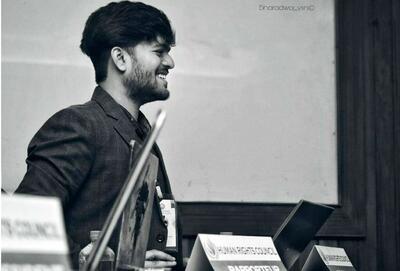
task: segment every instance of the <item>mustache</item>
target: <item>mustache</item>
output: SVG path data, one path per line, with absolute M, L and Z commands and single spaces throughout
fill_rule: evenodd
M 160 69 L 156 71 L 156 74 L 162 74 L 166 75 L 169 74 L 169 70 L 167 69 Z

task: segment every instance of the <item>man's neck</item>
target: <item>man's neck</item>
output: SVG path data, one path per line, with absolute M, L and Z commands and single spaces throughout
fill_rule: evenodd
M 116 102 L 122 106 L 123 106 L 137 121 L 139 112 L 140 104 L 136 103 L 129 97 L 127 92 L 124 87 L 120 84 L 112 84 L 108 81 L 106 79 L 106 81 L 99 83 L 99 86 L 103 88 Z

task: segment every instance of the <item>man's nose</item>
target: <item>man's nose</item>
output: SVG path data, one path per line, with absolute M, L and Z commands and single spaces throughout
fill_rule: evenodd
M 173 59 L 169 54 L 165 54 L 164 58 L 163 59 L 162 64 L 170 69 L 174 68 L 175 64 Z

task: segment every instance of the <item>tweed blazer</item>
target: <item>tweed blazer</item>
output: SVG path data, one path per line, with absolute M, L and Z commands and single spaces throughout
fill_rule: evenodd
M 35 135 L 28 146 L 27 171 L 16 192 L 59 197 L 62 202 L 67 233 L 73 267 L 78 268 L 78 252 L 90 242 L 89 231 L 101 229 L 112 206 L 129 172 L 130 148 L 129 143 L 132 139 L 140 143 L 150 126 L 141 112 L 137 121 L 129 116 L 119 104 L 101 87 L 97 87 L 90 101 L 82 105 L 71 106 L 56 113 L 43 125 Z M 153 205 L 153 214 L 148 249 L 155 248 L 161 250 L 165 248 L 167 232 L 160 212 L 159 205 L 156 201 Z M 172 198 L 171 189 L 159 147 L 155 146 L 152 151 L 159 159 L 158 183 L 166 198 Z M 119 225 L 111 238 L 109 245 L 115 252 L 118 246 Z

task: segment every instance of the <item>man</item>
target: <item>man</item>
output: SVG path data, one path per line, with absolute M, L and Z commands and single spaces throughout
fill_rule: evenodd
M 169 95 L 166 77 L 175 64 L 168 52 L 176 40 L 168 18 L 163 12 L 151 6 L 136 2 L 123 1 L 118 3 L 112 3 L 100 8 L 90 15 L 84 29 L 80 47 L 83 52 L 90 57 L 94 67 L 97 86 L 90 101 L 82 105 L 71 106 L 53 115 L 34 136 L 28 147 L 27 172 L 16 192 L 59 197 L 62 201 L 73 266 L 77 268 L 79 251 L 90 242 L 89 231 L 101 229 L 108 214 L 129 172 L 129 165 L 132 153 L 129 144 L 132 140 L 141 143 L 150 128 L 144 116 L 139 110 L 140 106 L 149 102 L 168 99 Z M 166 227 L 159 210 L 159 204 L 155 202 L 153 212 L 146 262 L 147 267 L 171 267 L 176 265 L 176 259 L 162 251 L 166 245 Z M 159 149 L 156 145 L 152 152 L 159 158 L 159 167 L 157 182 L 162 197 L 172 199 L 171 189 Z M 113 251 L 117 251 L 119 234 L 117 229 L 114 233 L 109 244 Z

